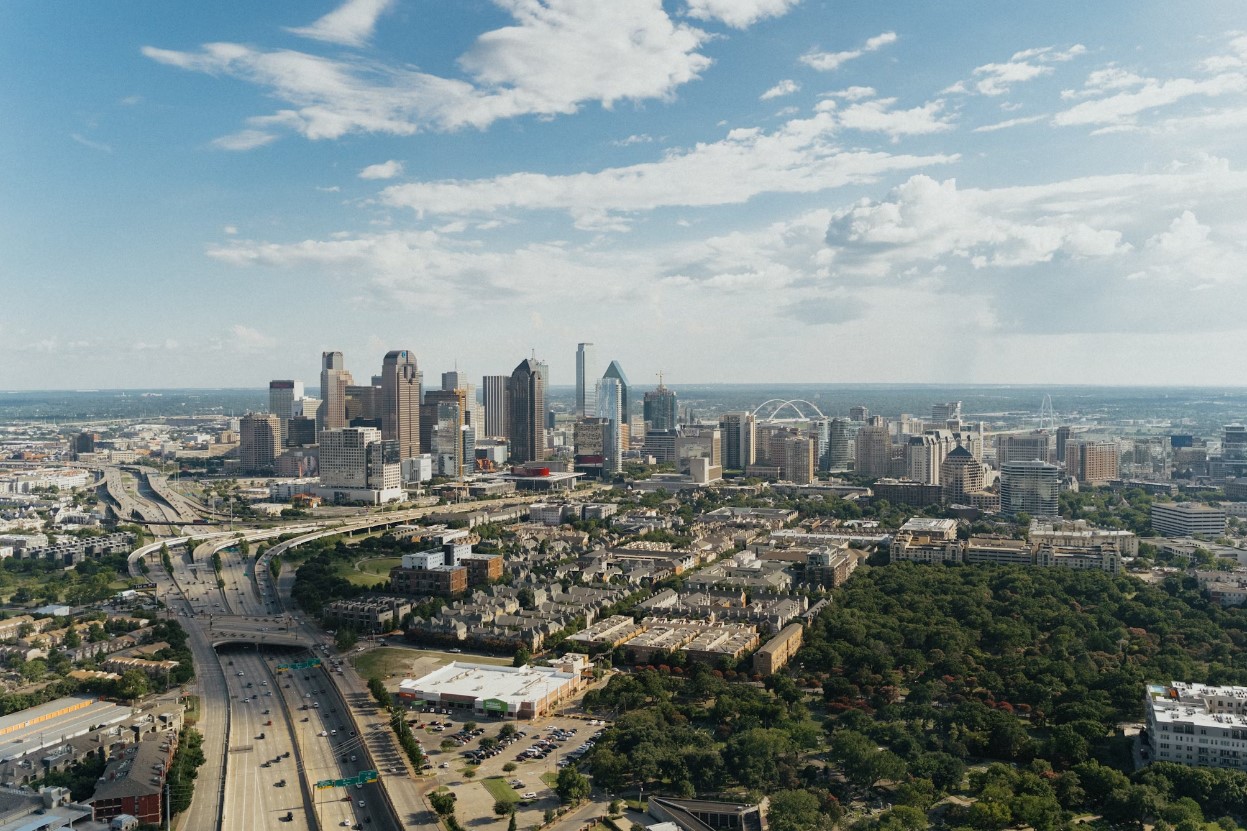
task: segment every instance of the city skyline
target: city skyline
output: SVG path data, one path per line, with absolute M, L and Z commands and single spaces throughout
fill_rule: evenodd
M 411 349 L 428 372 L 460 367 L 475 383 L 534 353 L 551 368 L 550 387 L 574 385 L 576 344 L 594 343 L 598 370 L 617 359 L 641 391 L 666 383 L 966 383 L 1229 386 L 1247 384 L 1247 372 L 1225 357 L 1247 349 L 1247 330 L 1233 310 L 1247 302 L 1247 249 L 1241 243 L 1247 160 L 1236 134 L 1247 121 L 1247 45 L 1237 4 L 1204 0 L 1176 15 L 1162 3 L 1049 4 L 1031 7 L 829 4 L 815 0 L 646 0 L 605 4 L 552 0 L 431 4 L 405 0 L 317 1 L 145 8 L 11 4 L 0 10 L 0 66 L 13 81 L 0 100 L 8 117 L 0 148 L 12 160 L 0 206 L 0 345 L 14 358 L 0 378 L 3 389 L 262 387 L 276 377 L 317 385 L 316 354 L 336 349 L 365 381 L 389 349 Z

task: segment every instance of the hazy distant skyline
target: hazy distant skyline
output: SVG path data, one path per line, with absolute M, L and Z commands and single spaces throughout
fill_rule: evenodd
M 1247 384 L 1247 243 L 1247 40 L 1237 2 L 997 4 L 796 0 L 520 0 L 277 2 L 258 4 L 12 2 L 0 6 L 0 150 L 8 162 L 0 187 L 0 389 L 259 385 L 286 376 L 313 383 L 321 350 L 341 350 L 357 379 L 377 373 L 386 350 L 412 348 L 428 380 L 456 365 L 470 375 L 505 374 L 535 349 L 561 387 L 573 382 L 577 342 L 594 341 L 602 367 L 617 358 L 637 387 L 695 382 Z

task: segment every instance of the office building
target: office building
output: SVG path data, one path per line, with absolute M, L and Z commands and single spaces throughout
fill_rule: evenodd
M 1202 503 L 1186 502 L 1177 503 L 1167 502 L 1153 502 L 1151 509 L 1151 524 L 1154 531 L 1161 536 L 1170 537 L 1216 537 L 1225 534 L 1227 512 L 1222 508 Z
M 508 387 L 510 438 L 512 456 L 515 461 L 523 463 L 544 460 L 546 456 L 544 419 L 545 415 L 545 378 L 536 359 L 525 359 L 516 368 L 510 377 Z
M 629 425 L 633 415 L 630 387 L 627 377 L 618 361 L 612 360 L 602 377 L 618 380 L 620 386 L 621 422 Z
M 357 427 L 331 431 L 322 431 L 319 436 L 319 462 L 321 487 L 317 492 L 321 497 L 337 503 L 358 502 L 377 504 L 403 499 L 401 458 L 396 442 L 383 440 L 378 429 Z
M 1119 477 L 1120 450 L 1116 441 L 1068 441 L 1064 444 L 1065 466 L 1066 472 L 1082 484 L 1095 485 L 1102 485 Z
M 422 376 L 413 353 L 407 350 L 395 350 L 386 354 L 383 363 L 381 378 L 381 439 L 397 443 L 399 458 L 413 458 L 421 454 L 420 435 L 420 406 L 422 398 Z
M 622 384 L 616 377 L 604 376 L 597 382 L 596 397 L 596 413 L 598 418 L 606 421 L 606 432 L 603 438 L 603 474 L 614 475 L 622 470 L 623 451 L 626 445 L 627 426 L 624 420 L 624 389 Z
M 951 432 L 947 430 L 930 430 L 921 435 L 908 435 L 905 447 L 906 455 L 907 477 L 913 481 L 931 485 L 940 485 L 940 472 L 942 463 L 947 454 L 956 446 Z
M 484 430 L 487 437 L 492 438 L 505 438 L 509 436 L 508 410 L 507 397 L 510 378 L 504 375 L 483 376 L 482 392 L 483 396 L 484 420 Z
M 1000 483 L 1001 513 L 1007 516 L 1015 516 L 1023 512 L 1033 516 L 1059 516 L 1059 496 L 1062 471 L 1059 467 L 1036 459 L 1023 461 L 1010 461 L 1001 466 Z
M 1223 427 L 1222 446 L 1218 478 L 1239 478 L 1247 476 L 1247 425 L 1233 424 Z
M 281 431 L 280 438 L 280 446 L 286 446 L 287 440 L 287 423 L 295 414 L 295 401 L 302 399 L 304 395 L 303 382 L 295 380 L 271 380 L 269 386 L 269 412 L 279 418 Z
M 1066 460 L 1066 454 L 1065 447 L 1069 440 L 1072 432 L 1070 427 L 1063 425 L 1057 429 L 1055 443 L 1056 458 L 1058 463 L 1064 464 Z
M 816 442 L 806 436 L 789 434 L 771 442 L 771 462 L 779 466 L 781 480 L 798 484 L 807 484 L 815 480 Z
M 869 408 L 863 405 L 858 405 L 850 408 L 849 413 L 849 417 L 850 421 L 861 423 L 865 423 L 870 415 Z
M 578 418 L 596 417 L 595 388 L 597 368 L 594 344 L 590 343 L 578 343 L 576 355 L 575 402 L 575 411 Z
M 938 427 L 945 427 L 949 421 L 961 422 L 961 401 L 954 402 L 938 403 L 932 405 L 931 416 L 931 421 Z
M 274 469 L 276 459 L 281 450 L 281 429 L 279 416 L 269 413 L 249 413 L 240 420 L 239 462 L 241 470 L 248 473 L 271 473 Z
M 682 473 L 688 473 L 690 469 L 690 460 L 697 458 L 707 459 L 710 466 L 722 466 L 722 444 L 721 433 L 717 428 L 707 427 L 681 426 L 677 428 L 675 451 L 677 470 Z
M 291 418 L 286 424 L 286 435 L 285 446 L 293 448 L 298 447 L 304 447 L 316 444 L 317 438 L 315 423 L 315 418 L 301 415 L 297 415 Z
M 742 471 L 756 462 L 757 427 L 755 417 L 749 412 L 732 412 L 724 415 L 719 422 L 723 447 L 723 466 L 728 469 Z
M 318 430 L 337 430 L 348 426 L 346 410 L 346 388 L 354 382 L 351 375 L 345 368 L 342 352 L 322 352 L 321 386 L 320 403 L 318 411 Z
M 940 467 L 940 481 L 942 501 L 946 504 L 967 505 L 970 499 L 969 494 L 983 492 L 985 485 L 985 467 L 963 445 L 957 445 L 944 459 Z
M 678 411 L 677 396 L 674 390 L 665 387 L 661 382 L 657 389 L 644 394 L 643 407 L 643 414 L 649 430 L 670 430 L 676 428 L 678 419 L 677 415 Z
M 376 426 L 380 429 L 382 406 L 382 389 L 380 384 L 370 385 L 347 385 L 346 390 L 346 408 L 347 426 Z
M 1002 469 L 1005 464 L 1015 461 L 1028 461 L 1037 460 L 1048 463 L 1052 452 L 1052 436 L 1047 430 L 1038 430 L 1024 434 L 1002 435 L 997 438 L 996 466 Z
M 881 416 L 870 416 L 864 425 L 858 429 L 855 444 L 855 471 L 862 476 L 876 478 L 888 476 L 891 461 L 892 439 L 886 422 Z
M 659 464 L 676 462 L 676 450 L 677 430 L 673 428 L 669 430 L 648 430 L 645 435 L 645 439 L 642 453 L 653 457 L 655 462 Z

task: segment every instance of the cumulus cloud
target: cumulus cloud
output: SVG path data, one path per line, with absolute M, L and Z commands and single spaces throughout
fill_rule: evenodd
M 1214 98 L 1231 94 L 1247 92 L 1247 73 L 1229 72 L 1205 79 L 1176 78 L 1164 81 L 1146 79 L 1132 89 L 1082 102 L 1055 115 L 1053 121 L 1057 126 L 1128 126 L 1134 124 L 1137 116 L 1143 112 L 1171 105 L 1193 96 Z
M 1054 70 L 1053 64 L 1067 62 L 1087 51 L 1082 44 L 1076 44 L 1063 51 L 1051 46 L 1039 47 L 1015 52 L 1006 62 L 990 63 L 976 67 L 972 73 L 972 79 L 959 82 L 947 88 L 945 93 L 964 93 L 975 92 L 987 96 L 998 96 L 1007 93 L 1014 85 L 1026 82 L 1042 76 L 1051 74 Z
M 793 94 L 800 90 L 800 84 L 793 80 L 789 79 L 783 79 L 774 86 L 765 91 L 760 97 L 760 100 L 769 100 Z
M 367 166 L 360 171 L 358 175 L 359 178 L 369 180 L 382 180 L 394 178 L 402 174 L 404 168 L 403 163 L 395 160 L 388 160 L 388 161 Z
M 246 129 L 218 140 L 225 149 L 249 149 L 273 141 L 281 131 L 293 131 L 309 139 L 335 139 L 354 132 L 410 135 L 423 130 L 452 130 L 468 127 L 484 128 L 496 120 L 528 115 L 574 114 L 584 102 L 596 101 L 608 109 L 619 102 L 669 98 L 679 86 L 694 80 L 710 65 L 710 59 L 696 51 L 709 36 L 698 28 L 673 22 L 658 0 L 587 4 L 576 0 L 509 0 L 505 5 L 517 24 L 483 33 L 457 63 L 470 80 L 442 77 L 410 68 L 348 58 L 328 58 L 294 50 L 268 50 L 235 43 L 209 43 L 192 52 L 145 46 L 141 52 L 154 61 L 186 70 L 231 77 L 257 86 L 289 105 L 272 114 L 249 119 Z
M 718 20 L 733 28 L 743 29 L 762 19 L 782 16 L 801 0 L 688 0 L 687 16 L 701 20 Z
M 940 154 L 917 156 L 842 149 L 833 140 L 845 123 L 845 112 L 820 112 L 807 119 L 793 119 L 769 134 L 757 128 L 734 129 L 722 140 L 671 153 L 659 161 L 567 175 L 516 173 L 487 179 L 416 182 L 388 187 L 380 194 L 383 203 L 431 214 L 487 213 L 512 208 L 529 210 L 552 209 L 569 211 L 582 227 L 617 226 L 619 219 L 609 213 L 645 211 L 662 207 L 740 204 L 764 192 L 809 193 L 850 184 L 868 182 L 888 172 L 914 169 L 956 161 L 956 156 Z M 856 113 L 848 117 L 856 129 L 906 129 L 900 121 L 911 119 L 910 129 L 921 130 L 921 116 L 897 114 L 893 124 L 886 113 Z
M 288 31 L 307 38 L 349 46 L 359 47 L 365 45 L 371 37 L 379 17 L 394 5 L 394 0 L 348 0 L 341 6 L 305 27 L 291 27 Z
M 878 132 L 889 136 L 895 144 L 902 136 L 941 133 L 954 129 L 954 124 L 941 114 L 944 102 L 937 100 L 906 110 L 893 110 L 897 98 L 883 98 L 856 102 L 841 108 L 831 98 L 819 103 L 818 110 L 825 112 L 834 112 L 839 127 L 865 132 Z
M 810 51 L 800 57 L 800 61 L 806 65 L 818 71 L 832 71 L 849 61 L 857 58 L 867 53 L 876 51 L 897 41 L 898 37 L 895 32 L 889 31 L 868 39 L 860 48 L 853 50 L 836 52 Z

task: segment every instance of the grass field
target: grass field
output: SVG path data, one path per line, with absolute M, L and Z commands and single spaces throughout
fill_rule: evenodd
M 383 678 L 391 674 L 409 677 L 414 674 L 417 661 L 425 666 L 421 674 L 427 673 L 432 668 L 428 659 L 434 659 L 438 666 L 443 665 L 455 659 L 509 667 L 511 659 L 503 657 L 468 655 L 452 655 L 442 652 L 394 647 L 379 647 L 360 655 L 355 660 L 355 665 L 360 675 L 365 678 L 376 676 Z
M 551 772 L 547 772 L 540 775 L 542 782 L 552 789 L 557 786 L 557 773 Z
M 384 578 L 388 577 L 390 570 L 396 566 L 401 565 L 402 561 L 401 557 L 376 557 L 360 560 L 356 564 L 361 571 L 375 575 Z
M 518 796 L 515 790 L 501 777 L 489 777 L 481 780 L 485 788 L 496 801 L 508 803 L 514 803 L 518 801 Z
M 345 562 L 341 562 L 337 564 L 336 573 L 340 576 L 353 584 L 367 587 L 382 582 L 386 582 L 386 577 L 378 574 L 360 571 L 356 571 L 351 563 Z

